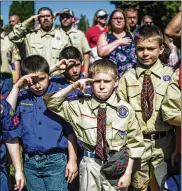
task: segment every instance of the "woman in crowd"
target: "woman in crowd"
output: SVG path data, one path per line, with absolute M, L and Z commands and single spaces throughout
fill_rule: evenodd
M 94 16 L 93 23 L 92 27 L 88 28 L 88 30 L 86 32 L 86 36 L 89 44 L 92 49 L 91 62 L 92 62 L 97 59 L 99 59 L 99 57 L 97 53 L 97 43 L 99 36 L 103 33 L 108 31 L 108 26 L 107 28 L 106 23 L 108 15 L 106 11 L 102 9 L 98 9 L 100 10 L 97 10 Z
M 112 60 L 117 64 L 119 77 L 127 70 L 135 65 L 136 65 L 137 62 L 135 53 L 135 49 L 134 40 L 131 33 L 129 32 L 128 31 L 128 26 L 127 26 L 124 12 L 120 9 L 115 9 L 111 14 L 108 23 L 109 31 L 108 33 L 104 33 L 100 35 L 97 46 L 99 56 L 111 59 Z
M 153 20 L 153 18 L 151 16 L 147 15 L 146 15 L 142 18 L 141 22 L 141 26 L 144 25 L 154 25 Z

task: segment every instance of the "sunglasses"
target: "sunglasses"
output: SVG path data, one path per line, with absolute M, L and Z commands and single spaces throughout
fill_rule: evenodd
M 66 19 L 64 18 L 69 19 L 72 17 L 72 16 L 65 14 L 66 15 L 62 15 L 61 14 L 60 19 Z
M 102 15 L 104 16 L 98 16 L 98 18 L 102 20 L 102 19 L 106 20 L 108 16 L 106 15 Z

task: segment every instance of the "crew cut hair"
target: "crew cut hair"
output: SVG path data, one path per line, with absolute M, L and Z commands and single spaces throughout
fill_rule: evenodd
M 90 66 L 89 71 L 89 77 L 92 78 L 95 74 L 100 73 L 106 73 L 111 72 L 112 75 L 114 79 L 117 79 L 118 75 L 118 70 L 116 65 L 112 60 L 106 59 L 100 59 L 95 61 L 94 61 L 92 65 Z

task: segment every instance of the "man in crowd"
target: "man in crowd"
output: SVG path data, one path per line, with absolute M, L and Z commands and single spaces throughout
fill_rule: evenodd
M 134 34 L 137 27 L 138 19 L 138 11 L 134 8 L 127 8 L 125 11 L 126 17 L 126 21 L 129 26 L 130 30 L 130 32 L 132 32 Z
M 88 42 L 83 32 L 82 32 L 74 27 L 74 15 L 73 11 L 72 11 L 68 9 L 64 9 L 59 13 L 60 15 L 61 28 L 60 30 L 64 32 L 66 34 L 67 38 L 67 43 L 69 43 L 73 46 L 79 49 L 79 50 L 83 56 L 83 63 L 84 69 L 83 73 L 85 77 L 88 77 L 88 72 L 90 56 L 90 50 L 91 50 L 89 46 Z
M 50 67 L 51 66 L 55 64 L 59 61 L 59 54 L 62 49 L 67 46 L 69 46 L 68 42 L 65 41 L 66 38 L 64 33 L 58 29 L 55 29 L 53 25 L 54 20 L 54 16 L 52 10 L 47 7 L 43 7 L 41 8 L 40 8 L 37 15 L 32 16 L 28 19 L 26 20 L 22 23 L 15 25 L 12 32 L 9 34 L 9 38 L 15 42 L 17 43 L 20 42 L 24 42 L 26 47 L 27 56 L 36 54 L 41 55 L 48 61 Z M 37 20 L 38 20 L 40 24 L 40 28 L 37 30 L 26 31 L 32 22 L 36 21 Z M 51 75 L 55 75 L 54 73 Z

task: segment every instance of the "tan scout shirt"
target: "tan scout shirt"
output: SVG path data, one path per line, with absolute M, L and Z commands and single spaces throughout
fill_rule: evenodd
M 66 34 L 58 29 L 53 29 L 52 31 L 48 32 L 43 31 L 42 29 L 26 32 L 26 30 L 29 25 L 26 20 L 22 23 L 18 24 L 14 27 L 12 32 L 8 34 L 10 39 L 11 40 L 16 43 L 24 41 L 26 46 L 27 56 L 32 55 L 40 55 L 44 57 L 48 62 L 50 66 L 54 65 L 59 62 L 59 55 L 62 49 L 70 45 L 68 41 L 66 41 L 67 36 L 66 35 Z M 59 73 L 58 71 L 56 74 Z
M 7 35 L 6 36 L 4 32 L 3 32 L 0 37 L 1 51 L 1 56 L 2 62 L 0 70 L 1 73 L 6 73 L 11 74 L 12 72 L 11 66 L 12 60 L 16 61 L 21 59 L 19 53 L 18 49 L 17 48 L 9 39 Z
M 129 148 L 131 157 L 140 157 L 144 150 L 143 137 L 139 128 L 137 120 L 136 120 L 134 111 L 129 104 L 123 101 L 117 101 L 117 97 L 114 92 L 111 97 L 106 101 L 107 105 L 107 115 L 106 134 L 106 138 L 109 144 L 110 150 L 114 150 L 118 151 L 122 147 L 126 146 Z M 85 149 L 93 152 L 95 149 L 97 137 L 97 116 L 98 108 L 100 104 L 96 99 L 92 98 L 88 99 L 84 98 L 72 101 L 64 101 L 64 97 L 62 98 L 50 98 L 47 96 L 45 96 L 44 99 L 47 103 L 47 107 L 52 111 L 56 113 L 71 124 L 76 134 L 78 139 L 82 142 Z M 87 147 L 87 145 L 91 145 L 92 149 L 88 149 L 91 147 Z
M 163 120 L 166 121 L 175 117 L 179 115 L 181 115 L 181 94 L 178 83 L 179 73 L 179 69 L 173 74 L 172 78 L 173 77 L 171 82 L 168 87 L 167 90 L 164 100 L 162 104 L 162 112 Z
M 73 46 L 77 48 L 78 48 L 82 55 L 85 53 L 89 53 L 87 52 L 91 51 L 91 49 L 86 38 L 85 34 L 81 31 L 73 27 L 67 32 L 63 31 L 65 30 L 59 29 L 62 31 L 66 34 L 67 38 L 67 41 Z
M 172 76 L 173 72 L 172 68 L 167 66 L 163 66 L 159 59 L 150 69 L 152 72 L 151 77 L 154 88 L 154 92 L 153 109 L 154 109 L 152 117 L 145 123 L 143 120 L 142 114 L 141 101 L 141 94 L 144 75 L 145 68 L 143 68 L 139 63 L 136 68 L 137 69 L 131 69 L 124 74 L 120 79 L 117 92 L 120 98 L 128 102 L 133 108 L 135 110 L 138 121 L 143 133 L 146 133 L 158 131 L 167 131 L 172 128 L 172 126 L 168 124 L 163 122 L 162 117 L 161 109 L 161 104 L 163 99 Z

